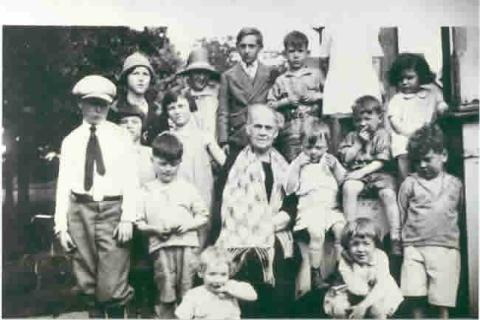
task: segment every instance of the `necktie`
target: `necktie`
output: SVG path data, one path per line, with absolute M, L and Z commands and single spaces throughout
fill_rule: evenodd
M 90 135 L 86 151 L 85 172 L 84 183 L 84 187 L 86 191 L 90 190 L 93 184 L 93 177 L 94 163 L 96 163 L 97 173 L 103 176 L 106 172 L 101 151 L 96 134 L 96 126 L 91 124 L 90 131 Z

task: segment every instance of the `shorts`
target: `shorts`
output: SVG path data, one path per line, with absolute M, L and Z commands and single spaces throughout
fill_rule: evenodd
M 455 307 L 460 274 L 460 252 L 456 249 L 437 246 L 429 246 L 419 247 L 409 246 L 404 248 L 404 259 L 401 271 L 401 289 L 404 295 L 412 297 L 421 296 L 428 296 L 429 303 L 433 305 L 449 307 Z
M 301 209 L 298 211 L 297 222 L 293 228 L 293 232 L 298 231 L 306 228 L 308 231 L 311 237 L 323 237 L 324 235 L 331 227 L 340 222 L 345 223 L 345 219 L 342 212 L 335 208 L 324 208 L 317 206 L 306 209 Z
M 163 247 L 153 252 L 152 256 L 154 268 L 154 279 L 158 292 L 158 303 L 169 303 L 178 301 L 183 297 L 185 293 L 193 287 L 193 282 L 197 267 L 198 248 L 194 247 L 173 246 L 171 247 Z
M 394 176 L 388 173 L 384 172 L 375 172 L 365 176 L 359 180 L 365 184 L 362 194 L 367 194 L 371 192 L 377 192 L 383 189 L 390 189 L 396 192 L 397 186 L 396 180 Z

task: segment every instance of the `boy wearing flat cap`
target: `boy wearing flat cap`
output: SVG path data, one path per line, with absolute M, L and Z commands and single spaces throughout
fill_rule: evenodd
M 211 137 L 216 139 L 216 114 L 218 107 L 218 82 L 220 75 L 208 61 L 208 50 L 202 47 L 192 51 L 189 56 L 187 67 L 176 74 L 187 77 L 186 82 L 188 86 L 183 93 L 189 101 L 191 110 L 200 129 Z
M 113 318 L 124 317 L 126 303 L 131 299 L 133 292 L 127 281 L 130 264 L 130 253 L 127 245 L 132 235 L 132 223 L 136 217 L 136 191 L 138 187 L 138 178 L 135 170 L 136 164 L 133 156 L 131 139 L 126 130 L 106 120 L 107 113 L 116 93 L 115 85 L 109 80 L 99 75 L 91 75 L 83 78 L 75 85 L 72 92 L 78 99 L 78 103 L 83 115 L 83 123 L 64 138 L 61 148 L 61 156 L 56 198 L 55 221 L 55 232 L 64 250 L 73 254 L 73 269 L 81 294 L 86 298 L 90 317 L 108 317 Z

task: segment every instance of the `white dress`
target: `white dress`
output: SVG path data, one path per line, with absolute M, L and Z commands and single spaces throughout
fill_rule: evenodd
M 353 25 L 349 23 L 344 23 L 326 27 L 323 33 L 323 38 L 319 56 L 324 58 L 329 57 L 329 67 L 324 88 L 323 109 L 323 114 L 348 113 L 352 112 L 351 106 L 356 99 L 364 95 L 371 95 L 378 98 L 381 102 L 381 85 L 372 63 L 372 57 L 377 56 L 383 56 L 383 52 L 379 44 L 378 37 L 378 29 L 369 28 L 364 25 Z

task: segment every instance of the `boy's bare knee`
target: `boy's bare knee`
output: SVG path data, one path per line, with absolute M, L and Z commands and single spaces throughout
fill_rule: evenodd
M 347 180 L 343 185 L 342 189 L 343 193 L 345 193 L 349 195 L 358 195 L 363 189 L 364 185 L 362 182 L 354 180 Z

